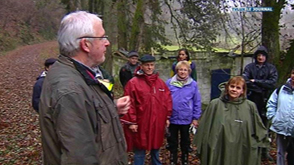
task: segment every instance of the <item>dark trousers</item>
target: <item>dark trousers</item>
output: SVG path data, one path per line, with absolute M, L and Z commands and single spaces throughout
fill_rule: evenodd
M 266 117 L 266 100 L 267 100 L 264 96 L 264 94 L 260 93 L 253 92 L 249 92 L 248 97 L 248 99 L 255 103 L 257 107 L 258 113 L 259 111 L 259 116 L 260 116 L 265 127 L 268 127 L 268 121 Z
M 170 134 L 170 135 L 167 139 L 170 151 L 173 153 L 177 152 L 178 146 L 178 135 L 180 131 L 180 144 L 182 153 L 188 153 L 188 150 L 191 142 L 190 141 L 189 132 L 190 124 L 188 125 L 180 125 L 170 124 L 169 128 Z
M 269 123 L 266 116 L 266 105 L 267 99 L 264 95 L 263 93 L 259 93 L 250 91 L 247 96 L 247 98 L 256 104 L 257 109 L 259 113 L 259 115 L 265 127 L 267 128 L 268 132 L 268 137 L 269 135 Z M 262 151 L 262 157 L 267 157 L 269 154 L 269 148 L 263 148 Z
M 291 138 L 291 139 L 287 148 L 287 153 L 288 151 L 287 158 L 288 165 L 294 165 L 294 138 Z

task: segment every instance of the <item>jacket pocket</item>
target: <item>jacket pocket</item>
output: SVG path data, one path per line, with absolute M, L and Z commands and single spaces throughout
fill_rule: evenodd
M 106 107 L 97 99 L 95 99 L 94 102 L 98 124 L 98 131 L 97 138 L 96 140 L 98 144 L 102 146 L 102 150 L 104 151 L 113 146 L 114 146 L 114 144 L 111 139 L 111 134 L 112 130 L 111 129 L 110 118 L 109 113 Z
M 116 146 L 118 141 L 122 141 L 122 130 L 119 130 L 120 126 L 119 124 L 118 115 L 116 111 L 116 108 L 112 105 L 106 105 L 102 102 L 100 102 L 97 98 L 94 102 L 95 106 L 95 109 L 97 113 L 97 117 L 98 125 L 99 130 L 97 135 L 98 137 L 97 142 L 102 146 L 102 150 L 104 151 L 108 149 Z

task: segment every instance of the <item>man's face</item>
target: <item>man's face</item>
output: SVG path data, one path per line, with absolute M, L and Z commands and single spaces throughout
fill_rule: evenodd
M 94 64 L 92 65 L 96 66 L 104 62 L 105 60 L 106 49 L 110 44 L 110 43 L 107 38 L 94 38 L 92 42 L 90 43 L 91 45 L 89 49 L 90 49 L 89 54 L 88 52 L 89 60 Z M 95 37 L 104 37 L 105 35 L 105 31 L 102 25 L 102 22 L 97 21 L 94 25 L 94 29 L 96 30 L 95 35 Z
M 138 61 L 138 57 L 136 56 L 131 56 L 129 59 L 129 63 L 132 65 L 136 65 Z
M 258 63 L 261 64 L 263 64 L 266 60 L 266 56 L 260 53 L 256 56 L 258 57 L 256 58 Z
M 153 74 L 153 73 L 155 69 L 155 62 L 146 62 L 141 64 L 141 68 L 145 74 L 149 75 Z

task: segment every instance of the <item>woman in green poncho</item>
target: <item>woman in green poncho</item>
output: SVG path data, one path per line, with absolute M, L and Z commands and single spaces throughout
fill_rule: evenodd
M 225 88 L 221 97 L 211 101 L 206 110 L 204 111 L 199 124 L 198 132 L 195 136 L 194 143 L 197 147 L 197 153 L 200 155 L 201 165 L 257 165 L 261 163 L 260 156 L 261 152 L 260 147 L 267 147 L 269 144 L 267 138 L 267 131 L 260 118 L 258 112 L 254 103 L 246 99 L 246 84 L 244 79 L 240 75 L 232 78 L 226 83 Z

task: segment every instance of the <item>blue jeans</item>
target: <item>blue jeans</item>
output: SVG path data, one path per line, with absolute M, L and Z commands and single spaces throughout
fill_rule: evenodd
M 135 156 L 134 154 L 134 165 L 144 165 L 145 160 L 146 150 L 141 150 L 135 149 L 134 152 Z M 162 165 L 159 159 L 159 149 L 152 149 L 150 152 L 151 157 L 152 165 Z

